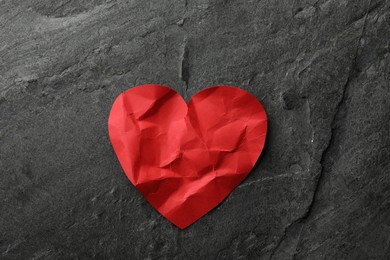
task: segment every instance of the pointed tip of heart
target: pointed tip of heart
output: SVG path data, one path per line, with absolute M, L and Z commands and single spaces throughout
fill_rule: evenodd
M 192 223 L 187 225 L 176 225 L 174 222 L 173 224 L 181 230 L 183 230 L 190 226 L 192 224 L 194 223 Z
M 175 222 L 171 220 L 167 219 L 169 221 L 175 226 L 181 230 L 183 230 L 189 227 L 193 224 L 198 220 L 199 220 L 199 218 L 190 222 L 183 223 Z M 205 214 L 207 214 L 206 212 Z

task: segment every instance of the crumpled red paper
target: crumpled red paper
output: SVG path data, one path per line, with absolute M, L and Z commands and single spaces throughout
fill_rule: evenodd
M 197 93 L 190 101 L 188 105 L 176 91 L 164 86 L 151 84 L 132 88 L 119 95 L 113 104 L 108 122 L 109 136 L 120 163 L 128 178 L 152 206 L 165 217 L 181 229 L 185 228 L 200 218 L 223 201 L 232 190 L 244 180 L 255 164 L 264 146 L 267 129 L 266 112 L 258 100 L 252 95 L 238 88 L 227 86 L 210 87 Z

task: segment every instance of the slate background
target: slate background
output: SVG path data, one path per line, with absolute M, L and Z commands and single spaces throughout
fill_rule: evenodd
M 0 255 L 1 259 L 307 259 L 390 259 L 390 58 L 389 53 L 390 31 L 390 0 L 199 0 L 193 1 L 143 0 L 81 0 L 38 0 L 24 1 L 0 0 Z M 264 152 L 252 173 L 221 205 L 184 231 L 178 229 L 158 214 L 138 193 L 124 175 L 109 142 L 107 131 L 107 120 L 110 108 L 117 95 L 130 87 L 146 83 L 168 84 L 188 99 L 199 90 L 215 84 L 236 85 L 257 96 L 266 108 L 269 118 L 269 131 Z

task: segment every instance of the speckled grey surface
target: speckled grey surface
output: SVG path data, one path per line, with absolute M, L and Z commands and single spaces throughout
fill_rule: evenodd
M 0 258 L 11 259 L 336 259 L 390 259 L 390 253 L 390 23 L 390 2 L 373 0 L 198 0 L 194 1 L 142 0 L 115 1 L 37 0 L 26 1 L 0 0 Z M 181 231 L 157 213 L 139 194 L 124 175 L 109 142 L 107 131 L 107 120 L 110 108 L 117 95 L 128 88 L 145 83 L 166 84 L 180 92 L 187 100 L 196 92 L 210 85 L 225 84 L 238 86 L 257 96 L 266 108 L 269 118 L 269 131 L 263 155 L 249 177 L 218 207 L 187 229 Z

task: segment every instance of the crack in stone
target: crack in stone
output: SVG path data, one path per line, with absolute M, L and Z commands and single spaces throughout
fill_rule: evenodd
M 288 178 L 292 178 L 296 176 L 297 175 L 301 175 L 300 173 L 296 173 L 292 174 L 288 173 L 281 173 L 283 174 L 278 174 L 273 176 L 260 178 L 243 184 L 238 186 L 237 189 L 245 188 L 245 187 L 254 185 L 255 184 L 264 182 L 268 181 L 272 181 L 277 179 Z
M 180 79 L 184 82 L 185 86 L 185 98 L 187 101 L 188 97 L 188 92 L 190 76 L 189 67 L 189 51 L 187 41 L 187 37 L 185 37 L 184 40 L 183 49 L 181 57 L 180 72 Z
M 302 225 L 301 230 L 297 239 L 296 248 L 294 255 L 293 254 L 292 259 L 295 259 L 300 245 L 302 230 L 306 221 L 310 216 L 312 212 L 316 199 L 318 195 L 319 187 L 322 185 L 324 168 L 323 166 L 326 156 L 329 152 L 330 148 L 334 145 L 334 139 L 335 133 L 337 129 L 336 122 L 339 116 L 342 106 L 344 105 L 347 98 L 348 87 L 355 74 L 357 70 L 357 62 L 358 56 L 360 52 L 360 43 L 364 35 L 366 29 L 368 16 L 371 10 L 372 10 L 371 5 L 372 0 L 370 0 L 368 4 L 368 9 L 365 15 L 364 21 L 360 37 L 358 39 L 357 45 L 355 53 L 348 75 L 346 82 L 343 87 L 343 91 L 340 100 L 336 106 L 334 115 L 331 124 L 331 131 L 329 140 L 327 145 L 325 149 L 323 150 L 320 161 L 320 164 L 322 168 L 316 179 L 315 184 L 315 188 L 313 194 L 312 199 L 304 215 L 293 221 L 285 228 L 282 236 L 272 251 L 270 255 L 269 259 L 272 259 L 276 252 L 279 248 L 288 235 L 288 231 L 296 225 Z
M 286 238 L 289 230 L 296 225 L 301 224 L 301 223 L 309 213 L 309 211 L 308 211 L 301 217 L 300 217 L 289 224 L 284 230 L 283 234 L 272 251 L 269 258 L 271 260 L 274 256 L 276 252 L 279 248 L 283 242 Z M 300 237 L 303 227 L 302 225 L 301 229 L 299 237 Z
M 184 98 L 188 103 L 188 94 L 190 75 L 189 55 L 188 40 L 188 35 L 187 31 L 183 28 L 185 20 L 185 13 L 187 12 L 188 4 L 188 0 L 184 0 L 184 7 L 185 11 L 182 20 L 179 21 L 176 25 L 180 27 L 183 31 L 184 33 L 184 37 L 182 47 L 182 51 L 180 56 L 179 67 L 179 76 L 180 80 L 184 83 Z

